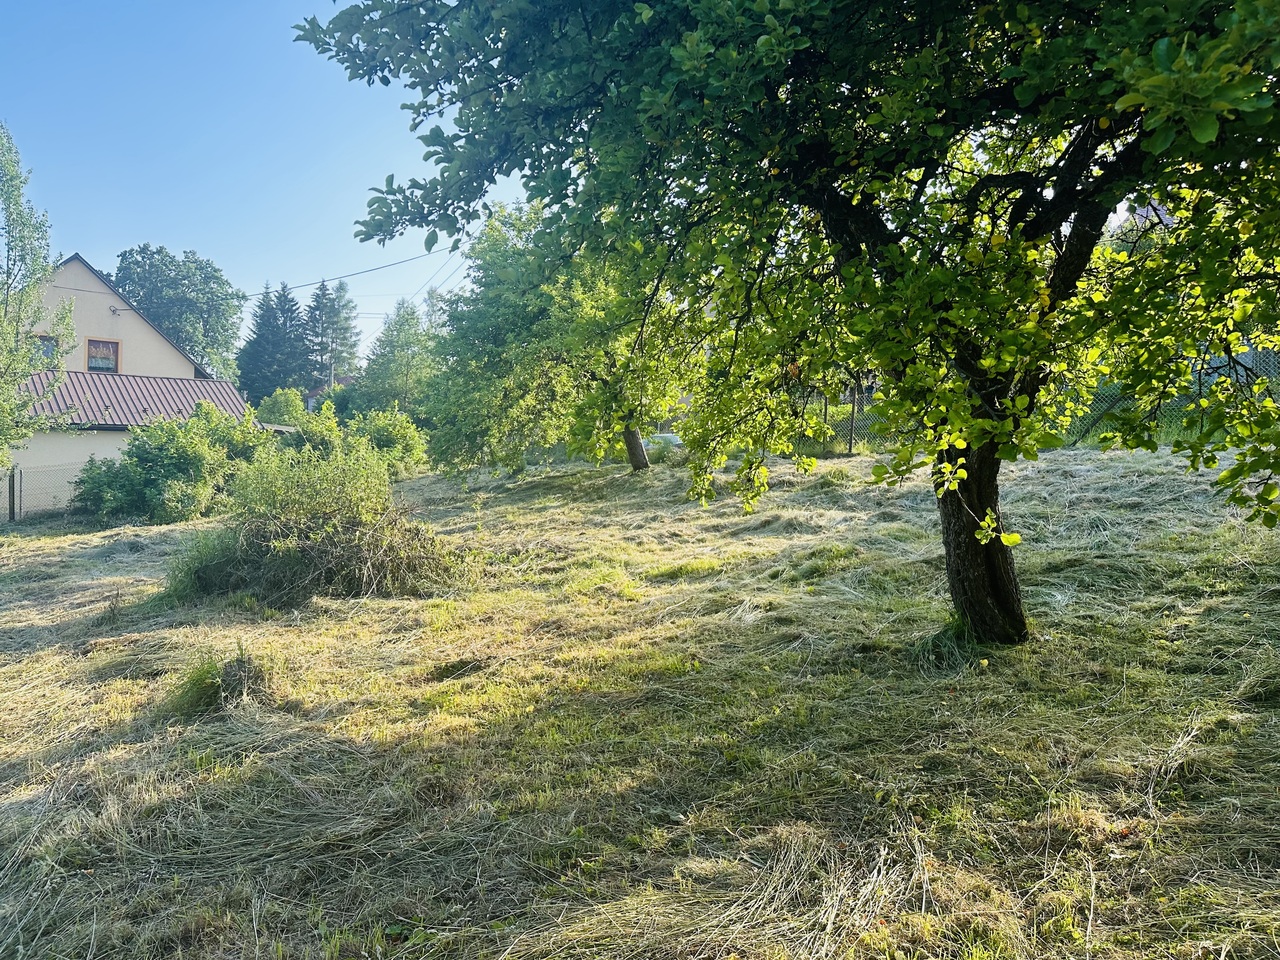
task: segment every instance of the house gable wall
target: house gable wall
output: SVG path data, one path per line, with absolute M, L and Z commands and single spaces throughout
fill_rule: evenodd
M 52 285 L 45 293 L 45 305 L 52 310 L 63 300 L 73 300 L 72 314 L 75 331 L 75 347 L 64 360 L 67 370 L 87 371 L 87 343 L 89 339 L 119 342 L 119 374 L 191 378 L 199 376 L 193 363 L 78 257 L 73 257 L 62 264 L 55 273 Z

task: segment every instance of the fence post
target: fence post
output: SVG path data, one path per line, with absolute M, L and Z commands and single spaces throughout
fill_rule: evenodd
M 9 522 L 16 522 L 17 504 L 17 490 L 16 485 L 17 467 L 11 466 L 8 479 L 8 510 Z

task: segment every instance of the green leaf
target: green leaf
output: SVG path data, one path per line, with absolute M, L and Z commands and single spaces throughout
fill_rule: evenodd
M 1212 142 L 1217 137 L 1219 130 L 1219 120 L 1215 114 L 1200 114 L 1189 121 L 1189 127 L 1193 137 L 1198 143 L 1205 144 Z
M 1013 547 L 1021 543 L 1022 537 L 1016 533 L 1001 533 L 1000 538 L 1003 544 L 1009 547 Z
M 1171 125 L 1165 125 L 1156 130 L 1147 142 L 1147 149 L 1153 154 L 1158 155 L 1166 151 L 1172 144 L 1176 136 L 1176 132 Z

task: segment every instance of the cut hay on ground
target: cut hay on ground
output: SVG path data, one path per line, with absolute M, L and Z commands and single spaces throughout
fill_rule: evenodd
M 1023 650 L 966 650 L 944 630 L 949 612 L 932 492 L 921 482 L 890 490 L 864 484 L 870 460 L 828 462 L 806 478 L 779 467 L 777 487 L 751 515 L 728 499 L 704 508 L 685 500 L 681 473 L 562 468 L 513 478 L 421 479 L 400 487 L 405 506 L 484 560 L 479 583 L 430 599 L 313 600 L 295 609 L 272 609 L 245 595 L 175 609 L 158 598 L 166 572 L 192 527 L 88 531 L 29 525 L 0 538 L 0 957 L 152 958 L 561 957 L 594 958 L 1236 958 L 1280 956 L 1280 554 L 1277 534 L 1241 522 L 1171 459 L 1066 451 L 1009 470 L 1004 488 L 1037 641 Z

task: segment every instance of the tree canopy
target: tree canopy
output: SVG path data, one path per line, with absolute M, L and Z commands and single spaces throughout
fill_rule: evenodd
M 111 278 L 116 287 L 136 305 L 144 316 L 205 367 L 219 377 L 235 379 L 237 371 L 234 360 L 235 349 L 240 330 L 240 314 L 249 297 L 233 286 L 213 261 L 201 257 L 193 250 L 184 251 L 180 258 L 164 247 L 145 243 L 120 252 L 116 270 Z
M 44 295 L 53 275 L 49 246 L 49 227 L 46 215 L 37 211 L 24 194 L 28 176 L 22 169 L 19 154 L 7 128 L 0 123 L 0 468 L 11 463 L 11 447 L 26 440 L 41 423 L 31 410 L 40 397 L 27 383 L 34 374 L 60 368 L 64 352 L 71 344 L 70 302 L 64 302 L 52 311 L 44 306 Z
M 410 85 L 414 128 L 448 114 L 453 127 L 433 126 L 421 137 L 435 170 L 375 191 L 361 235 L 382 240 L 412 228 L 454 235 L 481 215 L 484 191 L 500 177 L 519 173 L 563 243 L 611 255 L 630 250 L 637 289 L 666 287 L 685 310 L 655 343 L 703 348 L 709 364 L 692 406 L 689 438 L 704 477 L 735 447 L 786 452 L 798 425 L 797 388 L 843 370 L 870 370 L 882 385 L 881 412 L 905 439 L 884 480 L 927 465 L 937 487 L 951 593 L 962 624 L 986 640 L 1016 642 L 1029 636 L 999 502 L 999 463 L 1056 445 L 1101 378 L 1120 379 L 1136 398 L 1134 415 L 1116 426 L 1119 442 L 1151 445 L 1150 413 L 1171 402 L 1189 406 L 1203 428 L 1187 446 L 1194 462 L 1212 463 L 1227 448 L 1244 453 L 1220 478 L 1230 495 L 1274 518 L 1280 422 L 1267 380 L 1231 373 L 1245 346 L 1275 347 L 1280 235 L 1276 78 L 1280 65 L 1280 7 L 1257 0 L 1186 0 L 1142 6 L 1081 0 L 944 5 L 858 0 L 655 0 L 649 3 L 491 0 L 366 1 L 300 27 L 300 37 L 344 64 L 353 79 Z M 1122 204 L 1159 205 L 1173 226 L 1168 239 L 1137 256 L 1106 242 L 1111 217 Z M 764 481 L 763 457 L 747 456 L 741 474 L 748 493 Z
M 373 344 L 361 375 L 347 390 L 352 396 L 346 399 L 346 406 L 359 412 L 398 408 L 418 420 L 422 419 L 429 380 L 436 368 L 433 350 L 443 305 L 436 292 L 430 291 L 422 307 L 406 299 L 398 300 L 392 312 L 384 318 L 383 326 Z
M 567 261 L 541 248 L 537 241 L 544 214 L 541 206 L 509 207 L 498 205 L 468 250 L 468 290 L 450 300 L 436 347 L 437 371 L 431 378 L 427 408 L 432 458 L 438 463 L 464 466 L 489 460 L 514 468 L 562 444 L 571 452 L 598 459 L 624 450 L 635 470 L 649 466 L 640 437 L 641 426 L 665 419 L 679 392 L 676 365 L 662 352 L 654 358 L 637 349 L 644 333 L 643 312 L 628 294 L 629 279 L 616 263 L 583 256 Z

